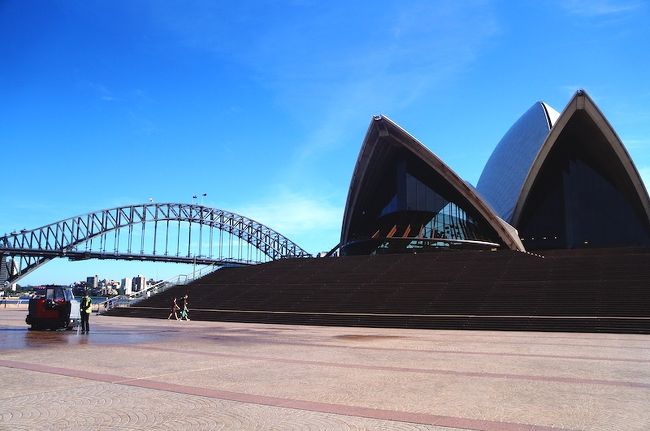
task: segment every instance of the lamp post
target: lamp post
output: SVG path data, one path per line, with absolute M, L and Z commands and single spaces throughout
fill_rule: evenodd
M 207 193 L 203 193 L 199 195 L 195 194 L 192 196 L 193 202 L 193 204 L 196 204 L 199 197 L 200 195 L 200 199 L 199 204 L 201 207 L 203 204 L 203 198 L 207 196 Z M 199 246 L 198 255 L 201 256 L 202 231 L 202 224 L 200 224 L 199 229 L 200 229 L 199 236 Z M 196 276 L 196 260 L 197 256 L 195 253 L 193 260 L 193 280 Z M 199 211 L 201 214 L 203 211 L 201 208 Z
M 203 204 L 203 198 L 207 196 L 207 193 L 203 193 L 199 195 L 195 194 L 192 197 L 194 205 L 195 204 L 197 203 L 202 206 Z M 200 196 L 200 201 L 199 199 Z

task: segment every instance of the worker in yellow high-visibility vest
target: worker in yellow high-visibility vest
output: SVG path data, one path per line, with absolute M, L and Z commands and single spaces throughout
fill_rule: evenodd
M 81 300 L 80 306 L 81 324 L 81 334 L 89 333 L 89 317 L 92 311 L 92 300 L 89 295 L 87 291 L 84 291 L 84 295 Z

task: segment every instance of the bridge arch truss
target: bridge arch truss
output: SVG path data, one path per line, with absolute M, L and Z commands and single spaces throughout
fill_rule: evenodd
M 298 258 L 311 257 L 309 253 L 281 234 L 270 228 L 247 217 L 227 211 L 195 204 L 173 203 L 147 203 L 106 209 L 62 220 L 34 229 L 11 233 L 0 237 L 0 281 L 15 282 L 53 258 L 64 257 L 74 260 L 94 258 L 223 265 L 245 265 L 286 258 Z

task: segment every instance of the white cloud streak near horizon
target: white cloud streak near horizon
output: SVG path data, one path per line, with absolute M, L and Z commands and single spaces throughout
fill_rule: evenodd
M 643 6 L 643 2 L 639 1 L 613 0 L 563 0 L 558 3 L 565 11 L 573 15 L 588 17 L 602 17 L 620 15 L 633 12 Z
M 300 193 L 287 190 L 283 190 L 276 193 L 269 194 L 269 198 L 232 207 L 234 212 L 250 218 L 275 230 L 309 251 L 313 253 L 321 251 L 334 245 L 338 240 L 344 208 L 331 203 L 327 197 L 309 196 Z

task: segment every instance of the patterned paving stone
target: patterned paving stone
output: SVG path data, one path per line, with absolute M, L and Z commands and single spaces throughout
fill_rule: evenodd
M 277 408 L 164 392 L 101 383 L 60 391 L 11 397 L 3 401 L 3 412 L 0 416 L 0 429 L 49 430 L 67 430 L 71 429 L 88 430 L 177 430 L 181 429 L 200 430 L 254 430 L 258 429 L 275 430 L 441 430 L 450 428 L 377 420 L 339 415 L 321 414 L 301 410 Z
M 105 429 L 150 430 L 310 429 L 317 430 L 443 430 L 456 429 L 512 431 L 519 430 L 649 430 L 650 421 L 650 336 L 635 335 L 452 331 L 265 325 L 210 322 L 185 322 L 93 316 L 93 333 L 84 337 L 72 332 L 31 332 L 24 327 L 24 311 L 0 311 L 0 430 Z

